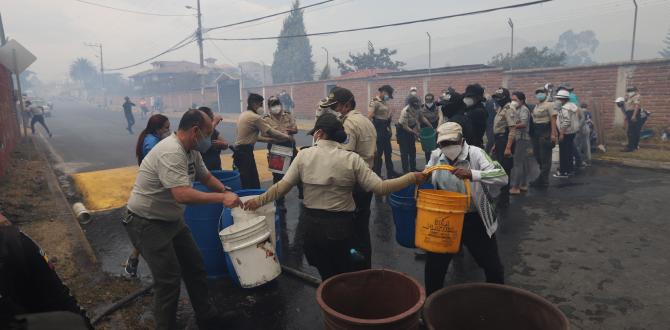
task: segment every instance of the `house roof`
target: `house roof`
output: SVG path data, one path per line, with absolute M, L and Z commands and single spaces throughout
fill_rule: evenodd
M 374 77 L 380 74 L 394 72 L 393 70 L 387 69 L 366 69 L 347 73 L 337 77 L 334 77 L 333 80 L 356 79 Z
M 154 74 L 168 74 L 172 73 L 174 74 L 178 73 L 197 72 L 200 70 L 200 65 L 196 63 L 185 61 L 156 61 L 151 63 L 154 68 L 148 70 L 142 71 L 130 76 L 130 78 L 136 78 L 147 75 Z

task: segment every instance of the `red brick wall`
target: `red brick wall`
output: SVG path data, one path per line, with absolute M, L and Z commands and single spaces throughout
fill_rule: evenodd
M 484 86 L 487 94 L 504 85 L 512 91 L 519 90 L 525 92 L 530 103 L 534 102 L 534 90 L 548 82 L 558 85 L 562 82 L 568 82 L 575 88 L 575 92 L 581 101 L 589 104 L 592 111 L 597 111 L 605 129 L 610 131 L 615 125 L 615 116 L 617 111 L 612 101 L 618 96 L 623 96 L 626 85 L 633 85 L 638 87 L 642 96 L 643 107 L 654 113 L 646 124 L 650 127 L 670 127 L 670 59 L 627 63 L 616 63 L 585 67 L 536 69 L 528 70 L 503 71 L 498 69 L 493 69 L 464 72 L 456 72 L 429 76 L 418 76 L 391 78 L 382 77 L 321 81 L 270 86 L 265 87 L 266 96 L 278 94 L 281 90 L 292 91 L 294 101 L 296 105 L 295 114 L 302 118 L 313 118 L 316 105 L 326 94 L 326 85 L 335 84 L 353 90 L 357 103 L 357 109 L 366 114 L 369 101 L 368 88 L 371 97 L 375 95 L 379 86 L 386 84 L 393 86 L 395 91 L 391 106 L 397 113 L 403 106 L 410 87 L 417 86 L 419 95 L 424 95 L 424 81 L 428 86 L 428 91 L 438 96 L 442 90 L 450 86 L 461 93 L 468 84 L 477 82 Z M 263 88 L 244 90 L 243 95 L 250 91 L 261 93 Z
M 666 127 L 670 126 L 670 62 L 666 62 L 665 65 L 651 64 L 641 64 L 636 66 L 632 76 L 629 80 L 629 84 L 638 87 L 641 95 L 641 102 L 643 107 L 653 113 L 647 122 L 647 126 L 660 127 Z
M 18 139 L 20 133 L 19 133 L 17 125 L 17 120 L 14 108 L 14 103 L 12 95 L 12 90 L 10 82 L 11 73 L 0 64 L 0 176 L 1 178 L 4 174 L 9 161 L 9 157 Z

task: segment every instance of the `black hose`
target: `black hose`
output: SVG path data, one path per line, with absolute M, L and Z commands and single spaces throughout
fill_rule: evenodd
M 130 302 L 138 297 L 143 295 L 147 293 L 153 288 L 153 284 L 141 289 L 140 289 L 118 301 L 114 303 L 101 312 L 99 315 L 92 319 L 91 323 L 94 325 L 98 322 L 104 317 L 114 312 L 119 309 L 124 305 Z
M 321 280 L 309 274 L 300 271 L 290 267 L 283 265 L 281 267 L 284 272 L 293 276 L 303 281 L 312 286 L 317 287 L 321 284 Z

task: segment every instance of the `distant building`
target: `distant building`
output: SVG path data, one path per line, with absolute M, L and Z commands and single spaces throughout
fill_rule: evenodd
M 219 66 L 215 65 L 216 59 L 212 58 L 207 58 L 205 67 L 201 69 L 199 64 L 187 61 L 156 61 L 151 63 L 152 68 L 135 74 L 130 76 L 133 88 L 136 93 L 145 94 L 149 94 L 164 93 L 176 91 L 187 91 L 201 88 L 201 75 L 205 75 L 205 87 L 210 87 L 215 85 L 215 79 L 225 72 L 234 73 L 238 70 L 230 65 Z
M 239 63 L 239 68 L 241 72 L 244 87 L 256 87 L 264 85 L 273 85 L 271 66 L 260 63 L 248 61 Z

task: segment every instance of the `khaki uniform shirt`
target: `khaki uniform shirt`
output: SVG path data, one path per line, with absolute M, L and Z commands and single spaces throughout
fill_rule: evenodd
M 176 135 L 172 134 L 157 144 L 143 160 L 140 166 L 134 186 L 127 204 L 129 210 L 141 217 L 154 220 L 177 221 L 183 217 L 185 206 L 176 202 L 170 190 L 172 188 L 185 186 L 190 187 L 196 179 L 201 180 L 205 178 L 209 172 L 205 166 L 200 153 L 196 150 L 186 151 L 181 144 Z
M 516 111 L 512 106 L 510 102 L 498 111 L 494 119 L 494 124 L 493 128 L 494 134 L 504 134 L 509 126 L 516 126 L 518 119 Z
M 286 195 L 295 185 L 302 182 L 304 189 L 304 196 L 303 203 L 306 208 L 336 212 L 353 212 L 356 206 L 352 195 L 355 185 L 359 186 L 366 191 L 371 191 L 378 195 L 385 195 L 416 183 L 416 177 L 412 172 L 398 178 L 382 181 L 370 168 L 367 162 L 361 157 L 355 153 L 344 149 L 343 145 L 329 140 L 319 140 L 315 145 L 299 152 L 282 179 L 271 187 L 264 193 L 255 199 L 262 205 L 268 203 Z
M 384 101 L 378 97 L 374 97 L 371 101 L 369 105 L 368 112 L 373 114 L 374 118 L 381 120 L 389 120 L 391 117 L 390 110 L 388 106 L 385 101 Z
M 640 101 L 640 94 L 637 93 L 634 95 L 626 98 L 625 107 L 626 110 L 635 110 L 636 106 L 641 104 Z
M 286 133 L 288 130 L 297 129 L 295 121 L 291 115 L 287 113 L 282 113 L 279 119 L 272 115 L 264 115 L 263 119 L 270 127 L 283 133 Z M 265 137 L 271 138 L 270 135 L 266 132 L 262 135 Z
M 567 102 L 561 109 L 558 114 L 557 124 L 558 128 L 566 134 L 575 134 L 579 129 L 579 117 L 578 113 L 579 109 L 575 104 L 571 102 Z
M 418 130 L 418 126 L 424 119 L 419 109 L 415 109 L 407 105 L 401 112 L 398 121 L 398 123 L 409 128 L 413 130 Z
M 237 127 L 237 134 L 235 144 L 236 146 L 254 144 L 257 142 L 259 133 L 266 134 L 271 128 L 267 122 L 262 119 L 264 118 L 252 111 L 246 110 L 238 116 Z
M 370 168 L 373 166 L 376 147 L 376 131 L 374 126 L 369 119 L 356 110 L 352 110 L 347 114 L 341 117 L 345 131 L 348 137 L 347 140 L 343 144 L 346 150 L 352 151 L 361 156 L 366 163 L 368 163 Z
M 549 124 L 551 121 L 551 117 L 557 116 L 557 112 L 553 103 L 546 100 L 536 105 L 532 112 L 533 120 L 535 124 Z

